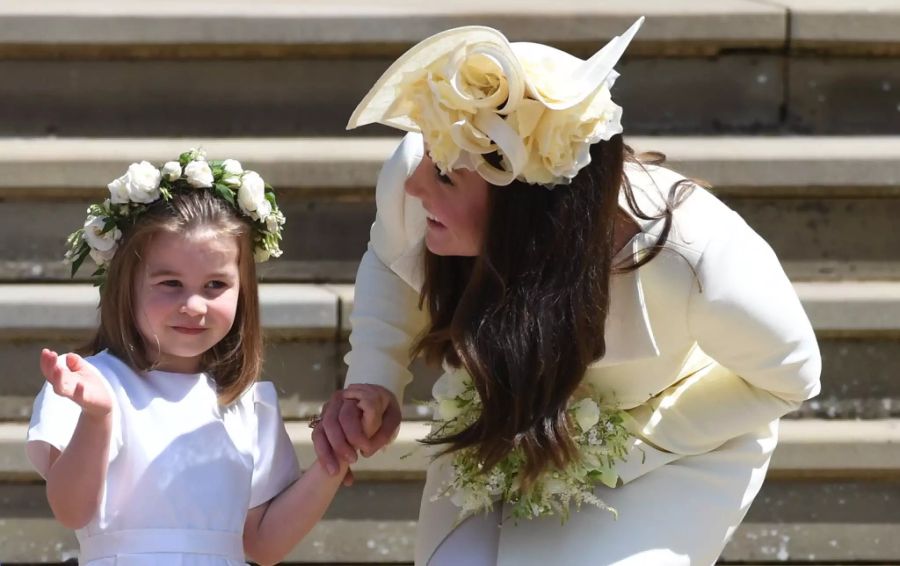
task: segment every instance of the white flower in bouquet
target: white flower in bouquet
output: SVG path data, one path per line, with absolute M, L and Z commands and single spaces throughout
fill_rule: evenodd
M 189 184 L 196 188 L 204 188 L 211 187 L 214 181 L 214 177 L 211 169 L 209 165 L 206 161 L 195 160 L 188 163 L 184 169 L 184 174 Z
M 118 244 L 118 241 L 121 237 L 121 231 L 115 227 L 105 231 L 108 220 L 107 218 L 95 216 L 88 216 L 84 224 L 83 238 L 87 243 L 90 248 L 90 255 L 98 265 L 102 265 L 108 262 L 112 257 Z
M 272 256 L 271 252 L 267 249 L 263 248 L 257 248 L 254 252 L 254 260 L 257 262 L 264 262 L 268 260 Z
M 180 178 L 182 174 L 182 168 L 179 162 L 175 161 L 169 161 L 164 164 L 161 170 L 162 175 L 167 181 L 173 182 Z
M 594 427 L 599 422 L 600 416 L 600 408 L 594 400 L 586 398 L 574 403 L 571 408 L 574 412 L 574 418 L 582 431 L 587 431 Z
M 265 221 L 266 229 L 270 232 L 275 232 L 279 230 L 281 226 L 285 225 L 285 217 L 282 212 L 278 210 L 268 216 Z
M 160 196 L 159 188 L 161 179 L 161 174 L 159 170 L 147 161 L 143 161 L 139 163 L 134 163 L 130 165 L 124 177 L 128 192 L 130 201 L 137 203 L 150 203 L 156 201 Z
M 107 185 L 110 193 L 110 202 L 117 204 L 124 204 L 130 202 L 130 193 L 129 186 L 127 182 L 127 175 L 124 175 L 114 180 Z

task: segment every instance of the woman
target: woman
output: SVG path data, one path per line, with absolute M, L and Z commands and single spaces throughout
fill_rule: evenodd
M 612 70 L 641 21 L 585 62 L 542 44 L 510 43 L 497 31 L 480 27 L 457 28 L 426 39 L 401 57 L 379 80 L 351 118 L 349 128 L 376 121 L 410 131 L 383 169 L 377 182 L 377 216 L 358 272 L 347 384 L 377 393 L 383 401 L 383 426 L 371 440 L 360 433 L 358 408 L 338 392 L 327 405 L 312 435 L 322 462 L 355 461 L 357 448 L 368 456 L 389 441 L 399 422 L 398 400 L 411 377 L 407 367 L 415 352 L 471 374 L 484 407 L 478 421 L 440 446 L 448 451 L 429 466 L 418 526 L 415 564 L 579 564 L 664 565 L 713 563 L 759 491 L 777 438 L 777 420 L 819 391 L 820 360 L 814 334 L 792 287 L 769 246 L 734 213 L 704 189 L 649 160 L 640 161 L 621 141 L 620 109 L 608 94 L 617 73 Z M 597 486 L 595 494 L 619 512 L 617 519 L 604 510 L 582 505 L 562 527 L 558 516 L 510 521 L 507 502 L 457 525 L 458 509 L 445 497 L 435 497 L 454 472 L 448 461 L 458 449 L 475 449 L 488 469 L 516 446 L 528 455 L 522 473 L 529 478 L 578 458 L 565 412 L 568 399 L 585 382 L 629 412 L 630 441 L 614 487 Z

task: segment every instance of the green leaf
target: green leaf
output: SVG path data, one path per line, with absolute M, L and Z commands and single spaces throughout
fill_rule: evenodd
M 232 206 L 236 206 L 235 196 L 233 192 L 227 185 L 220 183 L 216 183 L 214 188 L 217 194 L 222 198 L 229 202 Z
M 85 244 L 83 248 L 75 259 L 72 264 L 72 268 L 70 277 L 73 277 L 84 261 L 89 254 L 90 250 L 89 246 Z

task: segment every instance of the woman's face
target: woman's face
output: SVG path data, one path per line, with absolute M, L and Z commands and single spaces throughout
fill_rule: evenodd
M 432 253 L 442 256 L 477 256 L 480 252 L 487 221 L 489 185 L 478 173 L 467 169 L 452 170 L 447 177 L 442 175 L 426 152 L 420 163 L 405 183 L 405 190 L 408 194 L 421 200 L 427 214 L 426 246 Z

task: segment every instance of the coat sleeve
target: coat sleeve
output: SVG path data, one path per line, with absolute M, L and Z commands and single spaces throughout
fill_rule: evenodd
M 714 361 L 675 384 L 645 405 L 630 412 L 639 424 L 639 433 L 654 445 L 672 453 L 690 455 L 707 452 L 738 436 L 757 430 L 800 406 L 802 402 L 816 395 L 820 388 L 821 359 L 814 332 L 797 296 L 771 248 L 736 213 L 730 212 L 731 218 L 724 230 L 707 244 L 697 264 L 696 277 L 688 308 L 688 325 L 699 347 Z
M 351 315 L 350 352 L 344 357 L 349 369 L 345 383 L 370 383 L 384 386 L 402 400 L 403 389 L 413 378 L 409 370 L 411 345 L 427 324 L 427 315 L 418 307 L 421 276 L 425 215 L 418 200 L 406 196 L 403 183 L 418 164 L 423 152 L 421 135 L 408 134 L 382 169 L 376 187 L 376 217 L 371 229 L 369 246 L 361 261 L 356 278 L 354 303 Z

